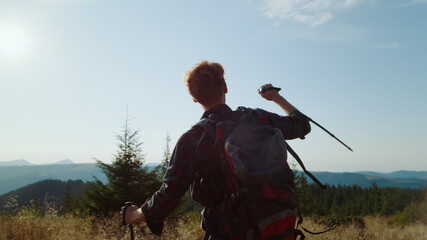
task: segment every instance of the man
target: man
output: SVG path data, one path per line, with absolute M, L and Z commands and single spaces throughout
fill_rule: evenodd
M 139 208 L 135 206 L 130 207 L 126 210 L 125 219 L 128 224 L 136 224 L 146 221 L 150 230 L 160 235 L 163 224 L 163 219 L 171 213 L 177 206 L 181 198 L 190 187 L 193 199 L 202 205 L 208 210 L 216 207 L 224 200 L 225 190 L 222 183 L 225 177 L 221 170 L 221 161 L 224 160 L 220 156 L 221 147 L 214 147 L 214 140 L 210 137 L 204 137 L 205 129 L 195 126 L 182 135 L 175 146 L 168 169 L 164 177 L 163 184 L 159 190 L 153 194 L 152 198 Z M 227 85 L 224 78 L 224 68 L 218 63 L 203 61 L 194 66 L 185 76 L 185 82 L 194 102 L 200 104 L 205 111 L 202 118 L 206 118 L 210 116 L 215 116 L 221 120 L 236 119 L 239 115 L 236 111 L 232 111 L 226 104 Z M 307 117 L 301 113 L 276 91 L 259 92 L 262 97 L 279 105 L 289 116 L 281 116 L 263 110 L 266 123 L 276 128 L 280 129 L 285 139 L 301 138 L 310 132 L 310 126 Z M 207 239 L 227 239 L 226 234 L 209 231 Z M 263 88 L 271 88 L 272 84 L 265 84 Z

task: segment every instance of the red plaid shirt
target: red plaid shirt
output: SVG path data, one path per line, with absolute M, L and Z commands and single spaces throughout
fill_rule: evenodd
M 193 199 L 206 207 L 213 207 L 220 203 L 224 197 L 224 189 L 223 184 L 224 176 L 221 176 L 221 167 L 219 153 L 220 149 L 213 147 L 215 141 L 210 137 L 203 137 L 205 129 L 199 127 L 193 127 L 182 135 L 178 141 L 173 152 L 168 169 L 163 180 L 163 184 L 159 190 L 153 194 L 152 198 L 141 207 L 148 222 L 160 222 L 174 210 L 179 203 L 181 198 L 190 187 Z M 310 132 L 310 125 L 307 117 L 298 111 L 294 111 L 288 116 L 282 116 L 259 109 L 263 114 L 267 123 L 282 130 L 285 139 L 290 139 L 301 138 Z M 223 104 L 210 109 L 203 114 L 202 118 L 207 118 L 212 114 L 219 116 L 223 119 L 229 119 L 236 118 L 239 113 L 230 109 L 227 105 Z

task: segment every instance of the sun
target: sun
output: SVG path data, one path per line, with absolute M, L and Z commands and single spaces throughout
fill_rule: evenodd
M 29 42 L 29 37 L 27 33 L 26 33 L 24 29 L 15 25 L 5 24 L 0 26 L 0 56 L 2 55 L 8 57 L 17 57 L 25 54 L 28 48 Z

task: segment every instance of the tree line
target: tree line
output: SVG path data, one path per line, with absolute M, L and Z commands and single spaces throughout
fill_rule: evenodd
M 304 215 L 343 217 L 348 216 L 362 216 L 373 215 L 390 216 L 402 211 L 411 204 L 422 202 L 425 198 L 427 192 L 427 188 L 419 190 L 387 187 L 388 188 L 379 188 L 374 182 L 369 188 L 363 188 L 357 185 L 349 186 L 330 186 L 328 185 L 326 189 L 322 189 L 315 184 L 309 184 L 303 173 L 298 173 L 296 177 L 297 192 L 301 210 Z

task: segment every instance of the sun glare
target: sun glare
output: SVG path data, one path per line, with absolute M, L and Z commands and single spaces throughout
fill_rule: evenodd
M 29 42 L 29 38 L 27 34 L 23 29 L 18 26 L 12 25 L 0 25 L 0 56 L 2 55 L 8 57 L 17 57 L 24 54 L 27 50 Z

